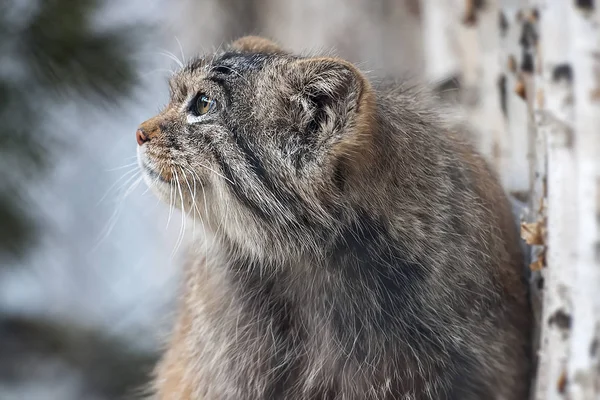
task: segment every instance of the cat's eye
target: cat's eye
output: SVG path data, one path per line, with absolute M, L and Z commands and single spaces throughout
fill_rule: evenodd
M 195 114 L 198 116 L 204 115 L 213 110 L 216 105 L 216 101 L 205 94 L 199 94 L 197 98 L 194 110 Z

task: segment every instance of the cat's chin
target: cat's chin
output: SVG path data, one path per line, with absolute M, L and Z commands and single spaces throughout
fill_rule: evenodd
M 169 204 L 172 199 L 173 183 L 166 180 L 159 174 L 153 164 L 144 153 L 138 149 L 138 162 L 144 181 L 150 189 L 160 200 Z
M 148 186 L 153 193 L 162 201 L 168 204 L 172 201 L 172 185 L 164 180 L 157 179 L 145 171 L 142 173 L 144 181 Z

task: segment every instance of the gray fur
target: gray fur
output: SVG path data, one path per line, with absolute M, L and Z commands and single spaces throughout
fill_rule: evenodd
M 163 113 L 141 125 L 151 139 L 139 148 L 148 182 L 158 195 L 203 222 L 204 240 L 193 245 L 182 295 L 180 316 L 167 352 L 157 370 L 156 391 L 160 399 L 339 399 L 448 399 L 525 399 L 528 385 L 530 311 L 521 274 L 522 260 L 509 202 L 486 164 L 459 133 L 450 130 L 426 95 L 402 86 L 374 88 L 356 68 L 342 60 L 294 56 L 261 39 L 249 38 L 225 51 L 195 60 L 171 80 L 171 102 Z M 190 101 L 201 91 L 216 99 L 216 109 L 203 117 L 188 118 Z

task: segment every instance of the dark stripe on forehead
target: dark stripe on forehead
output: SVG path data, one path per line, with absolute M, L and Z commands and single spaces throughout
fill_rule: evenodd
M 192 60 L 185 66 L 184 71 L 189 72 L 193 72 L 204 67 L 206 64 L 206 58 L 202 57 L 197 57 Z
M 184 70 L 188 72 L 192 72 L 209 66 L 211 71 L 226 75 L 231 74 L 233 69 L 238 72 L 243 72 L 257 69 L 263 67 L 266 62 L 273 57 L 273 55 L 256 53 L 225 52 L 219 55 L 200 57 L 194 59 L 187 64 Z
M 270 56 L 262 54 L 253 54 L 233 52 L 227 52 L 215 59 L 211 64 L 211 70 L 217 70 L 224 74 L 226 74 L 232 70 L 240 72 L 255 70 L 263 67 L 266 61 L 270 59 Z
M 206 78 L 206 79 L 215 83 L 222 89 L 225 98 L 226 106 L 226 107 L 230 105 L 233 100 L 230 86 L 226 79 L 222 77 L 214 76 L 210 76 Z

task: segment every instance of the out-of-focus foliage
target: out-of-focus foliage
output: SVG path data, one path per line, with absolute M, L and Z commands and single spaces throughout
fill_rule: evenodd
M 12 399 L 7 393 L 27 393 L 35 388 L 54 387 L 53 381 L 64 387 L 65 396 L 69 398 L 106 399 L 141 398 L 140 394 L 147 390 L 147 382 L 156 362 L 156 355 L 133 348 L 130 343 L 102 332 L 73 324 L 62 324 L 52 320 L 31 319 L 20 317 L 0 318 L 0 354 L 4 354 L 0 361 L 0 392 Z M 76 385 L 72 383 L 73 376 L 81 378 Z M 54 393 L 47 398 L 58 398 Z
M 135 71 L 132 59 L 134 47 L 134 34 L 139 33 L 140 27 L 112 28 L 102 26 L 97 19 L 104 2 L 97 0 L 45 0 L 41 1 L 5 0 L 0 3 L 0 166 L 3 175 L 0 181 L 0 258 L 21 256 L 35 243 L 36 233 L 34 211 L 25 189 L 28 183 L 43 176 L 43 172 L 52 166 L 53 148 L 60 144 L 61 136 L 49 121 L 48 111 L 55 102 L 66 99 L 96 102 L 113 105 L 131 90 L 135 82 Z

